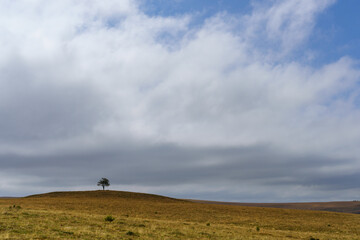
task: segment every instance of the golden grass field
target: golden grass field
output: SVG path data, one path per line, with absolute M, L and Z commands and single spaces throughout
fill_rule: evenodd
M 0 199 L 0 239 L 7 239 L 277 239 L 317 239 L 321 240 L 330 239 L 335 240 L 360 239 L 360 215 L 317 211 L 264 208 L 196 203 L 153 195 L 136 193 L 111 191 L 92 191 L 90 192 L 60 192 L 13 199 Z M 104 219 L 109 215 L 116 219 L 111 222 Z

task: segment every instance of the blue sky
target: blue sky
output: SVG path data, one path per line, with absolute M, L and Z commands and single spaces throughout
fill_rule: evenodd
M 145 10 L 148 14 L 155 15 L 171 16 L 172 15 L 194 13 L 201 13 L 203 18 L 208 17 L 219 12 L 225 11 L 234 14 L 245 13 L 250 10 L 251 6 L 249 0 L 230 1 L 228 0 L 216 0 L 212 1 L 206 0 L 193 1 L 189 0 L 172 0 L 168 1 L 162 0 L 150 0 L 148 1 L 143 1 L 144 6 Z
M 65 190 L 95 190 L 98 179 L 106 176 L 111 182 L 111 189 L 154 193 L 183 198 L 197 198 L 213 200 L 255 202 L 328 201 L 358 199 L 360 176 L 360 112 L 359 19 L 358 10 L 360 3 L 348 0 L 276 0 L 272 1 L 150 0 L 76 0 L 50 1 L 4 0 L 0 6 L 0 188 L 0 195 L 22 196 L 42 192 Z
M 355 58 L 360 59 L 360 16 L 359 12 L 360 6 L 360 2 L 356 1 L 347 0 L 343 1 L 338 1 L 321 14 L 318 18 L 314 36 L 310 40 L 309 46 L 314 49 L 320 52 L 319 61 L 324 62 L 330 62 L 346 55 Z
M 359 12 L 360 6 L 360 2 L 353 0 L 345 0 L 341 1 L 337 1 L 331 6 L 317 16 L 316 25 L 313 33 L 306 44 L 302 49 L 310 49 L 316 52 L 316 57 L 312 60 L 314 64 L 320 65 L 334 61 L 344 56 L 349 56 L 355 58 L 360 59 L 360 16 Z M 229 0 L 199 0 L 195 1 L 191 0 L 149 0 L 147 1 L 142 1 L 142 7 L 146 13 L 152 16 L 170 16 L 188 14 L 197 14 L 193 24 L 201 24 L 205 20 L 218 13 L 224 12 L 235 15 L 241 15 L 250 13 L 254 4 L 268 4 L 272 1 Z

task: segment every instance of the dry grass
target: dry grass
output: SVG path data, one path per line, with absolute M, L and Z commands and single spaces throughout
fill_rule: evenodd
M 324 212 L 233 206 L 202 204 L 151 195 L 109 191 L 96 191 L 92 192 L 72 192 L 41 195 L 18 199 L 0 199 L 0 239 L 6 239 L 308 239 L 360 239 L 360 215 Z M 116 219 L 112 222 L 105 221 L 105 217 L 110 215 Z
M 260 207 L 282 208 L 289 209 L 313 210 L 329 211 L 334 212 L 353 213 L 360 214 L 360 201 L 355 200 L 351 201 L 325 202 L 315 202 L 281 203 L 249 203 L 227 202 L 210 201 L 202 200 L 188 200 L 190 201 L 200 203 L 215 204 L 230 205 L 237 206 Z

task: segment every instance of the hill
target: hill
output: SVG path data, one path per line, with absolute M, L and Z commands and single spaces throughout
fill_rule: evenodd
M 0 199 L 0 239 L 268 239 L 272 240 L 285 239 L 334 239 L 360 239 L 360 215 L 315 211 L 226 205 L 197 203 L 148 194 L 111 191 L 92 191 L 88 192 L 59 192 L 35 195 L 23 198 L 9 199 Z
M 123 199 L 140 200 L 152 201 L 159 202 L 157 201 L 166 202 L 174 202 L 185 201 L 173 198 L 152 194 L 140 193 L 121 191 L 115 191 L 105 190 L 107 191 L 99 190 L 96 191 L 74 191 L 58 192 L 54 192 L 32 195 L 25 197 L 26 198 L 82 198 L 87 199 L 96 198 L 115 199 L 119 198 Z

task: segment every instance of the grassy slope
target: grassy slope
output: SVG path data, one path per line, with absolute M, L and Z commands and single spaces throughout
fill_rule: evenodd
M 313 210 L 330 211 L 334 212 L 353 213 L 360 214 L 360 201 L 333 202 L 316 202 L 294 203 L 248 203 L 226 202 L 209 201 L 203 200 L 188 200 L 190 201 L 200 203 L 215 204 L 230 205 L 237 206 L 260 207 L 282 208 L 287 209 L 292 209 Z
M 25 239 L 161 239 L 308 239 L 312 237 L 316 239 L 360 239 L 360 215 L 337 213 L 250 207 L 203 204 L 195 203 L 153 195 L 124 192 L 106 191 L 94 191 L 90 192 L 71 192 L 36 195 L 25 198 L 15 199 L 0 199 L 0 238 Z M 108 214 L 114 216 L 116 221 L 110 222 L 103 221 Z M 10 207 L 14 205 L 21 206 L 21 209 Z

